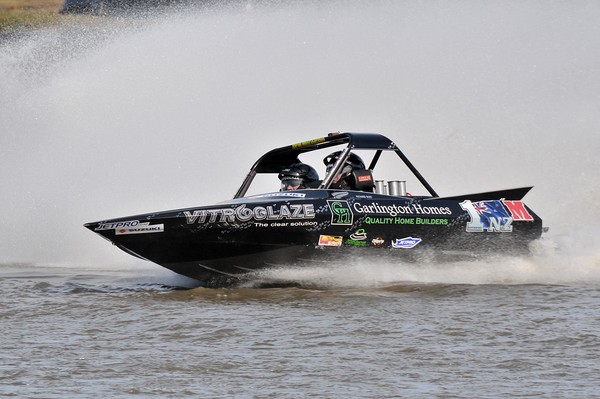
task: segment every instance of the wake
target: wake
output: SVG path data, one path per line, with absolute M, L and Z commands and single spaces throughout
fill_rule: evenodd
M 245 286 L 277 285 L 295 284 L 302 287 L 329 289 L 340 288 L 376 288 L 406 284 L 462 284 L 485 285 L 491 284 L 508 285 L 531 284 L 568 285 L 600 285 L 600 251 L 597 250 L 575 254 L 568 250 L 561 250 L 553 239 L 542 239 L 533 244 L 531 255 L 514 257 L 510 256 L 498 256 L 477 260 L 446 262 L 420 262 L 366 261 L 359 258 L 346 262 L 266 269 L 255 273 Z

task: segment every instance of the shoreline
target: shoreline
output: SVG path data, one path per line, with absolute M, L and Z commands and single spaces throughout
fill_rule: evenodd
M 21 32 L 53 25 L 60 22 L 65 17 L 59 13 L 63 3 L 63 0 L 0 0 L 0 38 L 9 38 Z

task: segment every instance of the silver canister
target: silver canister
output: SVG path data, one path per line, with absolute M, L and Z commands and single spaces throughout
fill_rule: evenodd
M 387 188 L 383 180 L 375 180 L 375 193 L 380 194 L 386 195 L 387 193 Z
M 390 195 L 397 196 L 406 196 L 406 181 L 388 181 L 389 193 Z

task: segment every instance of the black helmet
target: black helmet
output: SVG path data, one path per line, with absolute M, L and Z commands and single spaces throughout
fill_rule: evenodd
M 350 153 L 337 177 L 334 178 L 330 187 L 335 188 L 341 188 L 345 189 L 352 188 L 350 176 L 354 170 L 359 170 L 366 169 L 365 164 L 359 156 L 353 153 Z M 343 151 L 337 151 L 324 158 L 323 161 L 326 166 L 327 173 L 329 173 L 341 155 Z
M 353 170 L 365 169 L 365 165 L 361 158 L 357 155 L 351 152 L 346 160 L 345 164 L 352 166 Z M 330 170 L 341 155 L 343 151 L 338 151 L 328 155 L 328 156 L 323 159 L 323 161 L 326 166 Z
M 278 176 L 281 181 L 281 191 L 293 190 L 308 187 L 312 183 L 320 181 L 317 171 L 312 167 L 303 163 L 296 163 L 282 169 Z

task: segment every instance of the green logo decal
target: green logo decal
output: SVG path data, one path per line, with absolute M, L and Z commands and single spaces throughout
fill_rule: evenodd
M 351 234 L 349 239 L 348 239 L 344 242 L 348 245 L 360 247 L 364 247 L 368 246 L 367 235 L 367 234 L 364 229 L 358 229 L 355 233 Z
M 331 225 L 352 225 L 353 221 L 353 214 L 349 205 L 347 201 L 333 200 L 327 200 L 328 204 L 332 212 L 332 216 Z

